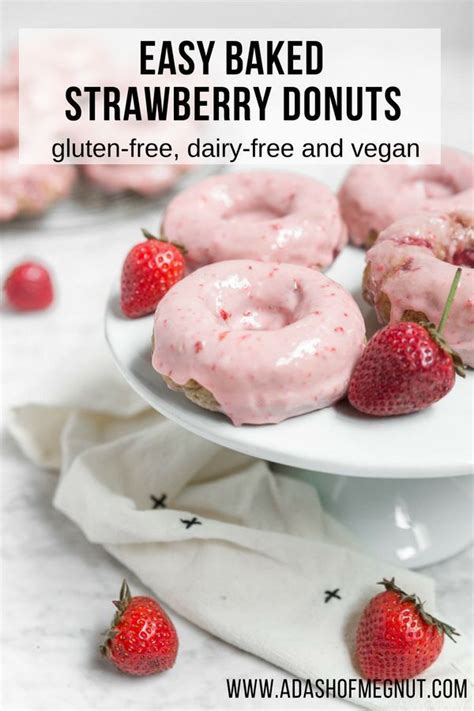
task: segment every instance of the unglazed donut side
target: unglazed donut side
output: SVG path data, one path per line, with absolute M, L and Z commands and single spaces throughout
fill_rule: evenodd
M 367 263 L 363 274 L 362 291 L 365 301 L 375 308 L 378 318 L 381 323 L 386 324 L 390 321 L 391 307 L 390 299 L 384 291 L 380 291 L 379 296 L 375 299 L 374 293 L 371 287 L 371 267 L 370 263 Z
M 191 379 L 182 385 L 180 385 L 167 375 L 161 374 L 161 376 L 169 388 L 174 391 L 181 392 L 192 402 L 205 409 L 216 412 L 222 412 L 222 409 L 210 391 L 201 385 L 196 380 Z
M 177 383 L 170 377 L 164 374 L 160 374 L 167 386 L 172 390 L 178 392 L 182 392 L 189 400 L 203 408 L 212 411 L 222 412 L 221 407 L 211 392 L 195 380 L 194 379 L 190 379 L 185 383 L 181 385 Z M 155 345 L 155 336 L 153 332 L 151 340 L 153 352 Z

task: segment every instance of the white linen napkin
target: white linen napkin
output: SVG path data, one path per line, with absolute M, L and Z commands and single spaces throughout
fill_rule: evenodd
M 75 522 L 91 542 L 99 543 L 137 575 L 164 602 L 200 627 L 304 679 L 358 679 L 352 656 L 356 621 L 368 599 L 381 589 L 375 584 L 383 577 L 395 576 L 400 587 L 417 592 L 434 609 L 434 585 L 427 577 L 377 561 L 357 550 L 347 533 L 322 510 L 315 488 L 306 483 L 271 471 L 266 463 L 222 448 L 187 432 L 149 409 L 121 379 L 102 343 L 89 344 L 88 367 L 78 372 L 73 358 L 62 361 L 51 380 L 39 382 L 30 402 L 14 407 L 9 414 L 9 428 L 27 456 L 41 466 L 61 469 L 54 506 Z M 423 675 L 426 679 L 466 677 L 466 649 L 447 640 L 440 659 Z M 427 699 L 352 699 L 366 708 L 427 709 L 470 708 L 470 701 Z

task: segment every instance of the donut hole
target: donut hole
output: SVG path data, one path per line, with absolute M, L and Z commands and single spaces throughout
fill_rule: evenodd
M 217 295 L 213 290 L 209 295 L 208 305 L 223 328 L 228 331 L 268 331 L 279 330 L 296 322 L 306 315 L 307 308 L 304 293 L 299 283 L 295 280 L 281 282 L 276 296 L 272 289 L 274 277 L 278 279 L 279 268 L 273 268 L 269 273 L 267 279 L 251 287 L 249 282 L 237 282 L 232 278 L 224 282 L 220 282 Z M 236 299 L 236 288 L 241 292 Z
M 245 198 L 236 201 L 223 215 L 224 219 L 230 221 L 237 220 L 240 222 L 267 222 L 280 219 L 289 214 L 292 200 L 291 197 L 281 202 L 276 201 L 271 195 L 246 195 Z
M 255 331 L 259 330 L 266 331 L 279 330 L 293 323 L 298 320 L 298 314 L 293 310 L 282 305 L 274 304 L 267 304 L 250 301 L 241 308 L 232 312 L 224 307 L 219 308 L 216 316 L 225 328 L 229 331 Z
M 415 170 L 411 178 L 410 182 L 415 184 L 427 199 L 441 199 L 450 196 L 459 192 L 460 187 L 450 174 L 441 166 L 421 166 Z
M 265 305 L 262 304 L 245 310 L 242 314 L 239 322 L 242 330 L 279 330 L 293 323 L 297 320 L 294 312 L 281 306 Z
M 450 227 L 449 243 L 442 239 L 437 239 L 436 234 L 428 230 L 422 233 L 414 231 L 398 236 L 394 239 L 395 244 L 420 247 L 431 250 L 434 256 L 441 261 L 458 266 L 474 268 L 474 220 L 470 215 L 457 212 L 449 214 L 448 219 Z M 397 269 L 406 269 L 405 265 L 400 265 Z

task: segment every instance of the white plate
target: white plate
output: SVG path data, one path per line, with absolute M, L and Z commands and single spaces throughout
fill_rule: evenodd
M 332 407 L 288 420 L 276 425 L 234 427 L 224 415 L 206 411 L 190 402 L 184 395 L 169 390 L 150 364 L 151 350 L 152 316 L 132 321 L 121 316 L 118 304 L 118 291 L 115 287 L 108 302 L 105 320 L 106 337 L 118 367 L 129 384 L 156 410 L 194 433 L 229 448 L 272 461 L 312 470 L 354 476 L 390 478 L 436 477 L 469 474 L 472 469 L 472 411 L 474 374 L 469 372 L 465 382 L 458 378 L 454 388 L 442 401 L 424 411 L 408 416 L 389 418 L 369 418 L 358 413 L 345 402 Z M 369 335 L 376 327 L 373 311 L 361 300 L 360 285 L 364 259 L 363 251 L 348 246 L 327 274 L 350 290 L 358 302 L 366 319 Z

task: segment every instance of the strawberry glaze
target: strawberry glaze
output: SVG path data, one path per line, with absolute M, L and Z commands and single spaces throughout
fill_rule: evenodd
M 256 172 L 232 173 L 209 178 L 183 192 L 172 200 L 165 213 L 162 230 L 167 239 L 185 245 L 190 268 L 197 268 L 210 263 L 232 259 L 246 258 L 269 262 L 286 262 L 322 270 L 330 265 L 347 241 L 347 231 L 340 215 L 337 199 L 327 187 L 309 177 L 285 172 Z
M 301 266 L 243 260 L 214 263 L 195 271 L 173 287 L 159 303 L 155 314 L 153 368 L 179 385 L 193 379 L 212 393 L 223 411 L 235 425 L 275 423 L 290 417 L 329 406 L 345 395 L 352 371 L 364 348 L 365 328 L 361 314 L 354 300 L 340 285 L 318 272 Z
M 471 209 L 474 202 L 474 163 L 471 155 L 447 148 L 442 148 L 442 165 L 427 165 L 423 166 L 395 164 L 379 165 L 362 165 L 353 167 L 349 172 L 339 192 L 339 197 L 342 215 L 348 226 L 351 241 L 355 244 L 361 246 L 366 244 L 371 232 L 375 236 L 396 220 L 415 212 L 429 210 L 448 211 L 456 209 Z
M 474 366 L 474 271 L 469 265 L 471 251 L 474 246 L 474 212 L 458 211 L 450 213 L 421 213 L 398 221 L 382 232 L 374 246 L 368 251 L 366 259 L 369 269 L 365 284 L 366 296 L 375 306 L 380 320 L 386 320 L 381 308 L 387 296 L 390 302 L 390 322 L 399 321 L 406 309 L 424 313 L 432 323 L 438 324 L 458 263 L 462 265 L 462 276 L 444 332 L 445 339 L 463 358 L 465 365 Z

